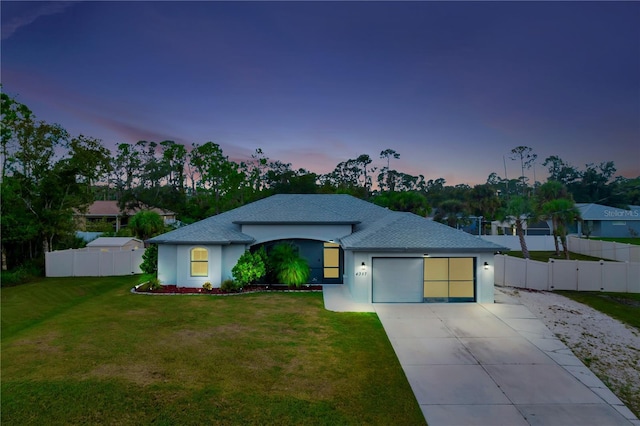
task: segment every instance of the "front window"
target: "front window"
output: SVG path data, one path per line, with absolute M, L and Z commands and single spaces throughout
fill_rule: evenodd
M 208 276 L 208 251 L 203 248 L 195 248 L 191 250 L 191 263 L 190 261 L 191 269 L 191 276 L 202 277 Z

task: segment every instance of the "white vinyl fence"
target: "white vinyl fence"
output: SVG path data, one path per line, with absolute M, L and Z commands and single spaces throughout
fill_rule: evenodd
M 640 262 L 640 245 L 635 245 L 581 238 L 574 236 L 568 236 L 568 241 L 569 251 L 580 254 L 587 255 L 604 259 L 608 259 L 615 260 L 619 262 Z
M 47 277 L 90 276 L 113 276 L 137 274 L 141 273 L 140 265 L 142 262 L 142 256 L 145 251 L 144 249 L 123 251 L 92 251 L 84 249 L 72 249 L 45 253 L 45 268 Z
M 530 289 L 551 291 L 556 290 L 598 291 L 617 292 L 640 293 L 640 262 L 619 262 L 559 260 L 553 260 L 548 263 L 512 257 L 505 255 L 494 255 L 494 281 L 497 286 L 511 286 Z

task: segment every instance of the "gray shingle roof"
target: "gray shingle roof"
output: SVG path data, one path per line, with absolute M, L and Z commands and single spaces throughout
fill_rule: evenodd
M 581 218 L 585 220 L 640 220 L 640 206 L 629 206 L 629 210 L 622 209 L 593 203 L 576 203 L 576 206 L 580 212 Z
M 388 216 L 375 222 L 361 230 L 341 239 L 341 243 L 345 249 L 375 251 L 428 251 L 432 252 L 445 251 L 491 251 L 500 250 L 501 247 L 460 230 L 454 229 L 446 225 L 426 219 L 411 213 L 391 212 Z
M 222 244 L 241 243 L 250 244 L 255 241 L 252 236 L 240 232 L 242 224 L 354 224 L 354 232 L 339 239 L 344 249 L 359 250 L 415 251 L 489 251 L 502 249 L 501 247 L 466 233 L 410 213 L 395 212 L 348 195 L 340 194 L 279 194 L 252 203 L 153 238 L 149 242 L 163 244 Z

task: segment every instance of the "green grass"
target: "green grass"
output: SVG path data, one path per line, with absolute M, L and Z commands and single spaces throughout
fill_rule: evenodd
M 1 424 L 158 424 L 162 425 L 217 424 L 424 424 L 424 418 L 380 322 L 374 313 L 335 313 L 324 310 L 321 293 L 265 293 L 223 297 L 201 296 L 152 296 L 134 295 L 129 292 L 138 277 L 48 279 L 2 290 Z
M 640 238 L 634 237 L 629 237 L 625 238 L 621 237 L 615 238 L 617 237 L 590 237 L 590 239 L 595 240 L 607 241 L 612 242 L 616 242 L 626 244 L 640 245 Z
M 530 251 L 530 259 L 538 261 L 547 262 L 551 259 L 558 260 L 565 260 L 565 259 L 561 251 L 560 256 L 556 256 L 555 251 Z M 600 258 L 569 252 L 570 260 L 572 260 L 600 261 Z M 521 251 L 511 251 L 504 253 L 510 256 L 521 258 L 525 258 L 524 257 Z
M 555 291 L 578 302 L 585 304 L 622 322 L 640 330 L 640 294 L 628 293 L 598 292 L 559 291 L 558 291 Z

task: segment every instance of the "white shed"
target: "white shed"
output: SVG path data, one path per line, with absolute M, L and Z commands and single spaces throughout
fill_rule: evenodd
M 106 252 L 111 251 L 130 251 L 144 248 L 144 244 L 142 240 L 136 238 L 126 237 L 100 237 L 87 244 L 87 249 L 91 251 L 102 251 Z

